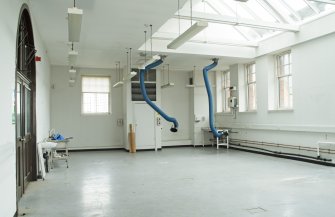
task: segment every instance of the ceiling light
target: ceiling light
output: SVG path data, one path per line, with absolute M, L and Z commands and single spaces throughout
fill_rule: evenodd
M 68 25 L 69 41 L 72 42 L 79 42 L 80 38 L 81 26 L 82 20 L 83 10 L 82 10 L 75 7 L 71 8 L 68 8 Z
M 138 68 L 143 69 L 144 69 L 149 65 L 152 63 L 154 63 L 156 61 L 161 59 L 161 56 L 157 55 L 154 55 L 150 60 L 146 61 L 143 65 Z
M 161 88 L 173 87 L 175 84 L 171 82 L 170 81 L 170 75 L 169 64 L 167 64 L 168 69 L 167 73 L 168 71 L 168 80 L 166 84 L 162 85 L 161 84 Z M 165 72 L 164 68 L 165 69 L 163 65 L 163 69 L 162 73 L 163 77 L 163 81 L 165 81 L 164 76 Z
M 69 51 L 68 55 L 68 59 L 69 65 L 73 66 L 76 65 L 77 58 L 78 56 L 78 52 L 76 51 L 72 50 L 70 51 Z
M 163 85 L 162 84 L 161 88 L 165 88 L 174 86 L 175 84 L 171 82 L 168 83 Z
M 136 73 L 138 72 L 133 71 L 129 73 L 126 73 L 128 74 L 124 77 L 123 81 L 129 80 L 138 74 Z
M 71 74 L 76 74 L 76 70 L 72 68 L 69 70 L 70 75 Z
M 208 27 L 208 23 L 207 22 L 199 21 L 194 24 L 187 30 L 174 40 L 169 44 L 167 46 L 168 49 L 176 49 L 192 38 L 200 32 L 207 27 Z
M 123 81 L 120 81 L 116 83 L 113 85 L 113 88 L 115 88 L 123 85 Z

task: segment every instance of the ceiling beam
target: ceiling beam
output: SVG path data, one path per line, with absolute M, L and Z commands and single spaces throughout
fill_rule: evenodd
M 251 40 L 250 36 L 245 34 L 235 26 L 232 27 L 244 38 L 249 41 Z M 223 14 L 215 8 L 212 4 L 212 3 L 209 2 L 205 0 L 203 1 L 213 10 L 218 14 L 221 15 Z M 257 34 L 260 38 L 261 36 L 257 33 L 259 32 L 254 31 L 256 35 Z M 232 9 L 230 7 L 226 7 L 230 10 Z M 232 11 L 233 13 L 235 12 L 233 11 Z M 221 1 L 220 3 L 222 3 Z
M 264 0 L 255 0 L 266 10 L 278 21 L 282 23 L 289 23 L 289 20 L 283 16 L 282 15 L 282 14 L 277 11 L 268 1 Z
M 297 21 L 301 21 L 302 20 L 301 16 L 296 12 L 298 11 L 296 11 L 288 4 L 284 1 L 283 0 L 279 0 L 284 7 L 286 7 L 288 11 L 292 14 Z
M 318 2 L 322 3 L 335 5 L 335 1 L 329 0 L 308 0 L 311 1 Z
M 255 28 L 271 30 L 285 31 L 298 32 L 299 30 L 299 26 L 297 25 L 286 24 L 280 23 L 273 23 L 260 21 L 245 19 L 238 18 L 212 14 L 197 12 L 193 12 L 193 16 L 192 19 L 196 21 L 202 21 L 212 23 L 225 24 L 235 26 L 241 26 Z M 191 17 L 187 15 L 183 15 L 177 16 L 176 15 L 172 18 L 189 20 L 192 18 Z
M 319 14 L 320 12 L 320 11 L 316 6 L 312 5 L 310 1 L 308 0 L 304 0 L 305 3 L 313 10 L 315 14 Z

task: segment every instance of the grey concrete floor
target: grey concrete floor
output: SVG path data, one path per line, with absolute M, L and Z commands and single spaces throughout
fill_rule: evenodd
M 335 168 L 328 167 L 295 161 L 224 149 L 204 148 L 171 148 L 156 152 L 140 152 L 133 154 L 121 151 L 74 152 L 70 156 L 70 166 L 69 170 L 61 160 L 52 171 L 47 175 L 46 180 L 31 183 L 19 204 L 19 212 L 34 217 L 224 217 L 245 217 L 249 216 L 266 217 L 298 217 L 335 216 L 334 206 L 335 196 Z

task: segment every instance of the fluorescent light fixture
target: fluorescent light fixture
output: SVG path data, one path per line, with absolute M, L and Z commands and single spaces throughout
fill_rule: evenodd
M 126 73 L 128 74 L 124 77 L 123 81 L 129 80 L 138 74 L 136 73 L 138 72 L 133 71 L 129 73 Z
M 82 10 L 75 7 L 71 8 L 68 8 L 68 25 L 69 41 L 72 42 L 79 42 L 80 40 L 81 25 L 82 21 L 83 10 Z
M 161 88 L 165 88 L 174 86 L 175 84 L 170 82 L 169 83 L 162 85 Z
M 73 66 L 76 65 L 77 58 L 78 56 L 78 52 L 76 51 L 72 50 L 70 51 L 69 51 L 68 55 L 68 59 L 69 65 Z
M 74 79 L 70 79 L 69 81 L 69 85 L 70 87 L 74 87 L 75 83 L 75 80 Z
M 69 70 L 70 78 L 71 79 L 73 79 L 71 80 L 75 79 L 76 75 L 76 70 L 72 68 Z
M 194 24 L 187 30 L 179 36 L 169 44 L 167 46 L 168 49 L 176 49 L 192 38 L 208 26 L 208 22 L 200 21 Z
M 143 69 L 145 69 L 145 67 L 151 64 L 156 61 L 161 59 L 161 56 L 157 55 L 154 55 L 150 60 L 146 61 L 143 65 L 138 68 Z
M 123 81 L 120 81 L 116 83 L 113 85 L 113 88 L 115 88 L 119 87 L 123 85 Z

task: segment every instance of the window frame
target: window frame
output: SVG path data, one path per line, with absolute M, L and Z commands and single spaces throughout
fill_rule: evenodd
M 293 79 L 292 72 L 292 54 L 291 50 L 288 50 L 281 53 L 275 55 L 275 68 L 276 66 L 275 75 L 275 82 L 276 88 L 277 94 L 276 92 L 277 109 L 282 110 L 289 110 L 293 109 L 293 88 L 292 77 Z M 281 99 L 282 97 L 280 89 L 280 83 L 281 79 L 284 79 L 287 78 L 289 83 L 286 91 L 288 92 L 288 106 L 285 106 L 281 104 Z M 281 57 L 285 58 L 286 55 L 289 55 L 289 62 L 287 65 L 286 63 L 282 64 Z M 285 75 L 285 67 L 289 67 L 289 73 Z M 291 79 L 291 87 L 289 84 Z M 292 92 L 289 90 L 292 89 Z M 292 103 L 291 101 L 292 98 Z
M 230 86 L 231 81 L 230 76 L 230 70 L 225 70 L 227 71 L 223 71 L 222 76 L 222 83 L 223 101 L 223 105 L 222 112 L 225 113 L 229 113 L 231 112 L 231 108 L 229 106 L 229 97 L 231 97 L 230 88 L 231 84 Z M 227 75 L 229 75 L 229 86 L 227 86 Z M 227 97 L 228 94 L 227 94 L 229 91 L 229 96 Z
M 245 64 L 245 76 L 246 94 L 246 111 L 257 111 L 257 85 L 256 68 L 256 62 L 251 62 L 247 64 Z M 252 86 L 250 85 L 255 85 L 255 92 L 254 97 L 255 103 L 255 107 L 254 109 L 250 109 L 249 104 L 250 99 L 249 90 L 249 86 Z M 248 72 L 252 71 L 250 69 L 254 64 L 255 70 L 254 75 L 255 73 L 255 77 L 254 81 L 250 82 L 249 77 L 250 73 Z
M 81 85 L 80 89 L 81 93 L 81 115 L 90 116 L 98 116 L 111 115 L 112 113 L 112 108 L 111 95 L 112 89 L 111 82 L 112 80 L 110 75 L 82 75 L 81 78 Z M 83 108 L 84 108 L 83 104 L 84 100 L 84 93 L 93 93 L 91 92 L 83 92 L 83 88 L 82 84 L 83 80 L 84 77 L 99 78 L 108 78 L 109 84 L 108 101 L 108 112 L 99 112 L 85 113 Z M 95 93 L 107 93 L 105 92 L 92 92 Z

